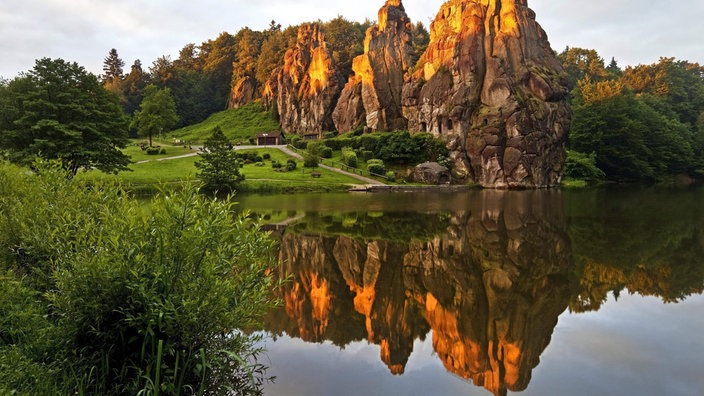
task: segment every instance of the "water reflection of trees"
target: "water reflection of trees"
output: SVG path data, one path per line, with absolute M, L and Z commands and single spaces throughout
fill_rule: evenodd
M 280 290 L 285 306 L 269 314 L 266 327 L 274 334 L 284 333 L 313 342 L 328 340 L 342 347 L 354 341 L 367 340 L 380 346 L 380 357 L 394 374 L 403 373 L 415 339 L 422 339 L 432 332 L 432 346 L 447 370 L 497 394 L 525 389 L 557 322 L 558 316 L 568 307 L 573 311 L 597 310 L 610 291 L 618 295 L 622 290 L 658 296 L 665 301 L 676 301 L 694 293 L 701 293 L 704 276 L 704 233 L 702 229 L 702 194 L 639 193 L 531 191 L 515 192 L 483 191 L 468 193 L 461 209 L 428 213 L 378 211 L 370 213 L 309 214 L 300 222 L 286 231 L 281 239 L 281 275 L 292 274 L 293 280 Z
M 645 188 L 636 190 L 597 190 L 569 194 L 566 207 L 569 211 L 569 234 L 574 247 L 575 269 L 578 285 L 570 303 L 571 310 L 578 312 L 598 309 L 611 292 L 617 296 L 626 288 L 628 292 L 658 297 L 667 302 L 679 301 L 692 294 L 701 294 L 704 290 L 704 208 L 701 204 L 704 194 L 702 190 L 683 190 Z

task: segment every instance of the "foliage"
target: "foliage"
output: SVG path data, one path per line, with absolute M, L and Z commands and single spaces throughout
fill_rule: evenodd
M 200 196 L 192 185 L 180 192 L 155 196 L 148 211 L 117 186 L 98 184 L 88 188 L 75 179 L 69 180 L 57 165 L 35 164 L 36 175 L 8 165 L 0 165 L 3 183 L 0 187 L 0 228 L 14 233 L 0 236 L 1 251 L 0 266 L 5 272 L 1 283 L 0 312 L 9 312 L 0 319 L 0 379 L 20 394 L 130 394 L 147 393 L 188 394 L 206 391 L 210 394 L 258 393 L 264 368 L 253 360 L 259 354 L 251 338 L 235 330 L 256 324 L 262 312 L 274 302 L 268 297 L 273 283 L 267 272 L 275 263 L 272 241 L 243 215 L 233 215 L 233 201 L 211 201 Z M 41 377 L 41 381 L 22 380 L 19 370 L 27 369 L 27 379 Z M 15 364 L 5 365 L 10 357 Z
M 574 110 L 570 141 L 570 149 L 585 153 L 596 153 L 596 166 L 604 171 L 608 179 L 625 181 L 646 180 L 657 180 L 667 175 L 685 172 L 693 160 L 693 154 L 688 129 L 677 120 L 669 119 L 660 114 L 644 100 L 631 95 L 623 95 L 606 99 L 592 104 L 579 107 Z
M 343 147 L 342 152 L 342 159 L 345 164 L 350 167 L 355 168 L 357 167 L 357 156 L 356 154 L 351 147 Z
M 114 80 L 119 81 L 124 77 L 123 69 L 124 65 L 124 61 L 120 58 L 116 49 L 112 48 L 109 52 L 108 56 L 104 58 L 103 67 L 103 73 L 102 77 L 105 83 L 109 83 Z
M 382 160 L 378 159 L 370 159 L 367 163 L 367 169 L 370 173 L 378 175 L 384 175 L 386 171 L 386 169 Z
M 318 167 L 318 163 L 319 161 L 318 157 L 309 153 L 304 153 L 303 155 L 303 159 L 304 167 L 309 168 L 314 168 Z
M 417 133 L 412 135 L 406 131 L 399 131 L 395 132 L 378 132 L 356 136 L 343 135 L 333 139 L 324 140 L 325 145 L 335 150 L 341 150 L 345 147 L 349 147 L 354 150 L 360 150 L 363 155 L 380 159 L 385 162 L 406 165 L 435 160 L 441 155 L 449 156 L 448 151 L 443 142 L 434 138 L 432 134 L 426 133 Z M 365 150 L 372 153 L 364 154 Z
M 308 141 L 306 145 L 306 151 L 311 154 L 323 158 L 331 158 L 333 153 L 331 148 L 326 146 L 323 142 L 319 141 Z
M 236 191 L 240 182 L 244 180 L 244 176 L 240 174 L 240 164 L 232 145 L 220 129 L 217 126 L 213 131 L 211 136 L 205 143 L 199 159 L 194 165 L 201 171 L 197 175 L 201 181 L 203 190 L 209 192 L 231 193 Z
M 37 61 L 32 70 L 1 86 L 0 93 L 0 146 L 8 151 L 10 160 L 22 164 L 30 164 L 39 153 L 46 158 L 60 159 L 65 167 L 74 174 L 81 168 L 96 168 L 107 173 L 125 169 L 129 159 L 118 150 L 127 144 L 127 120 L 120 107 L 116 96 L 103 88 L 96 77 L 77 64 L 58 59 L 54 60 L 44 58 Z
M 569 179 L 582 180 L 592 182 L 603 180 L 606 176 L 603 171 L 596 166 L 596 153 L 586 154 L 568 149 L 564 169 L 564 177 Z
M 620 181 L 659 180 L 682 173 L 697 177 L 704 175 L 704 131 L 700 126 L 704 111 L 704 68 L 697 64 L 668 58 L 661 58 L 658 63 L 627 68 L 621 72 L 614 59 L 607 67 L 595 51 L 578 48 L 569 48 L 560 55 L 570 79 L 573 113 L 570 138 L 570 149 L 579 152 L 596 154 L 596 166 L 605 172 L 607 179 Z
M 140 109 L 134 114 L 132 122 L 132 127 L 137 129 L 140 135 L 149 137 L 149 146 L 152 146 L 152 137 L 154 133 L 168 132 L 178 121 L 175 104 L 169 88 L 160 89 L 154 85 L 148 85 L 145 90 L 145 96 L 140 105 Z

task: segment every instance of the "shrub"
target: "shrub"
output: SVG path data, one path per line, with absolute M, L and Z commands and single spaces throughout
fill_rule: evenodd
M 395 182 L 396 180 L 396 176 L 394 172 L 392 171 L 388 171 L 386 174 L 386 179 L 390 182 Z
M 334 131 L 323 132 L 323 137 L 324 139 L 328 139 L 335 138 L 338 134 L 338 132 Z
M 385 167 L 382 160 L 376 159 L 372 159 L 368 161 L 367 162 L 367 170 L 371 173 L 378 175 L 384 175 L 386 171 Z
M 7 265 L 11 246 L 24 246 L 25 256 L 12 258 L 28 270 L 18 281 L 35 289 L 26 293 L 27 301 L 40 301 L 48 315 L 35 315 L 31 305 L 22 315 L 33 323 L 38 338 L 54 336 L 53 350 L 34 348 L 30 341 L 14 338 L 16 355 L 11 361 L 21 369 L 43 366 L 49 355 L 54 363 L 50 367 L 62 389 L 52 394 L 155 394 L 159 388 L 163 394 L 227 394 L 227 389 L 236 389 L 241 393 L 254 393 L 262 382 L 263 367 L 252 360 L 259 354 L 252 337 L 235 330 L 253 327 L 272 303 L 270 270 L 276 263 L 272 240 L 244 215 L 234 215 L 233 201 L 205 199 L 190 183 L 177 193 L 159 193 L 152 201 L 148 211 L 121 188 L 94 182 L 89 189 L 77 179 L 68 179 L 60 165 L 37 164 L 38 175 L 0 165 L 0 176 L 9 186 L 0 186 L 0 212 L 12 214 L 0 217 L 0 230 L 16 230 L 11 237 L 0 237 L 0 264 Z M 48 394 L 29 384 L 19 384 L 18 394 Z M 15 319 L 3 316 L 0 322 L 9 319 L 11 331 L 25 331 Z M 0 278 L 3 294 L 16 285 Z M 0 363 L 0 378 L 6 368 Z
M 293 159 L 288 159 L 287 162 L 286 167 L 288 171 L 292 171 L 296 169 L 297 165 L 297 162 Z
M 368 161 L 374 157 L 374 155 L 373 151 L 367 150 L 362 150 L 361 152 L 361 156 L 364 161 Z
M 320 157 L 325 158 L 332 158 L 333 154 L 333 150 L 329 147 L 322 147 L 320 150 Z
M 357 167 L 357 156 L 355 152 L 353 151 L 351 147 L 344 147 L 342 150 L 342 159 L 345 164 L 350 167 L 355 168 Z
M 272 168 L 277 169 L 282 168 L 283 165 L 277 161 L 275 160 L 271 162 Z
M 307 148 L 308 142 L 308 141 L 301 139 L 297 139 L 299 140 L 292 141 L 291 145 L 296 148 L 300 150 L 303 150 Z
M 149 155 L 156 155 L 160 153 L 160 148 L 158 147 L 149 147 L 146 149 L 146 153 Z
M 319 167 L 318 166 L 318 157 L 314 155 L 312 155 L 308 153 L 304 153 L 303 156 L 304 167 L 311 168 Z
M 165 148 L 161 148 L 159 151 L 159 154 L 166 154 L 166 152 Z
M 564 177 L 569 179 L 582 180 L 589 182 L 593 182 L 605 179 L 605 175 L 603 171 L 596 166 L 596 153 L 586 154 L 572 150 L 568 150 L 564 168 Z
M 269 160 L 271 157 L 271 155 L 267 152 L 265 153 L 263 153 L 262 158 L 265 160 Z

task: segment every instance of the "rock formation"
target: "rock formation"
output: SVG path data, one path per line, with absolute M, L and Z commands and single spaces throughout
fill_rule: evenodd
M 235 83 L 231 91 L 230 97 L 228 101 L 228 108 L 237 108 L 260 98 L 260 86 L 254 77 L 250 76 L 245 76 Z
M 320 342 L 327 337 L 340 346 L 364 338 L 380 347 L 380 358 L 393 374 L 402 374 L 412 350 L 414 340 L 423 337 L 432 329 L 434 350 L 448 371 L 487 389 L 497 395 L 525 389 L 542 352 L 548 344 L 559 315 L 567 308 L 570 295 L 569 281 L 572 254 L 560 192 L 550 192 L 548 197 L 535 191 L 512 192 L 486 190 L 473 193 L 467 208 L 442 221 L 440 215 L 434 220 L 446 227 L 433 237 L 406 241 L 372 240 L 355 236 L 330 236 L 286 232 L 282 238 L 280 256 L 282 276 L 292 275 L 292 281 L 283 285 L 281 291 L 285 304 L 285 313 L 275 313 L 267 319 L 268 330 L 276 334 L 282 332 L 311 341 Z M 365 229 L 375 229 L 397 220 L 386 212 L 383 216 L 359 218 Z M 311 219 L 317 225 L 320 219 Z
M 409 130 L 430 132 L 446 141 L 451 153 L 455 178 L 475 181 L 485 187 L 500 188 L 528 188 L 554 186 L 560 183 L 570 116 L 565 75 L 549 44 L 546 34 L 536 21 L 534 12 L 527 7 L 526 0 L 448 0 L 441 8 L 430 28 L 430 44 L 416 66 L 416 70 L 404 85 L 402 103 Z
M 282 130 L 288 133 L 303 134 L 314 132 L 318 133 L 334 129 L 332 114 L 342 87 L 341 79 L 335 67 L 331 52 L 326 43 L 323 34 L 317 24 L 303 24 L 299 29 L 295 48 L 290 49 L 285 53 L 283 66 L 276 75 L 276 99 Z M 265 89 L 265 94 L 272 89 Z
M 402 113 L 401 98 L 405 74 L 409 70 L 413 51 L 412 44 L 411 23 L 400 0 L 387 0 L 385 5 L 378 11 L 378 24 L 367 30 L 364 42 L 364 53 L 354 58 L 352 67 L 353 73 L 343 90 L 332 117 L 339 132 L 347 132 L 363 125 L 374 131 L 406 129 L 407 123 Z

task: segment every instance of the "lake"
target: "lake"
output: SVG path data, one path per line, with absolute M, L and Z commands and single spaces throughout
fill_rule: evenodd
M 669 395 L 704 395 L 704 204 L 704 189 L 637 187 L 628 186 L 579 191 L 474 191 L 459 193 L 383 193 L 238 196 L 240 206 L 261 215 L 281 242 L 279 275 L 292 277 L 279 292 L 284 304 L 266 315 L 263 345 L 268 349 L 263 361 L 277 380 L 263 388 L 267 395 Z

